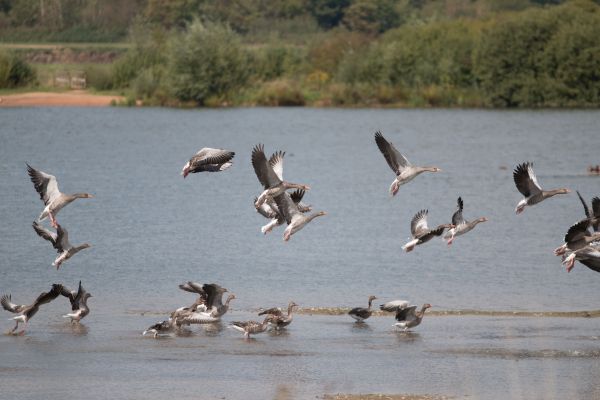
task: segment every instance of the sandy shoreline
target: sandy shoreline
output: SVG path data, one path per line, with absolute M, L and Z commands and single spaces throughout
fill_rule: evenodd
M 4 95 L 0 95 L 0 107 L 45 107 L 66 106 L 89 107 L 96 107 L 109 106 L 115 102 L 120 102 L 124 101 L 124 97 L 115 95 L 96 95 L 83 90 L 75 90 L 73 91 L 57 93 L 53 92 L 34 92 Z

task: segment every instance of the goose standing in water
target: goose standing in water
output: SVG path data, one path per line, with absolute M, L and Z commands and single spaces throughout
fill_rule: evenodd
M 451 245 L 453 241 L 455 236 L 462 235 L 472 230 L 479 223 L 488 221 L 487 217 L 482 217 L 477 219 L 470 222 L 466 221 L 462 215 L 463 209 L 463 201 L 460 196 L 457 201 L 457 211 L 453 214 L 452 219 L 452 224 L 454 227 L 449 230 L 444 237 L 444 239 L 447 239 L 447 244 Z
M 31 305 L 19 305 L 12 303 L 10 294 L 4 295 L 0 298 L 0 303 L 5 310 L 18 315 L 12 318 L 15 322 L 15 327 L 8 333 L 13 334 L 17 329 L 20 322 L 24 323 L 24 329 L 17 334 L 21 335 L 24 334 L 29 320 L 38 312 L 40 306 L 50 302 L 60 295 L 63 286 L 59 284 L 53 284 L 51 291 L 41 293 Z
M 144 336 L 149 333 L 152 333 L 154 338 L 158 338 L 160 336 L 164 336 L 169 334 L 173 332 L 175 328 L 174 321 L 170 319 L 155 324 L 143 331 L 142 335 Z
M 411 328 L 418 326 L 421 322 L 425 314 L 426 309 L 430 308 L 432 306 L 429 304 L 424 304 L 419 312 L 416 311 L 417 306 L 412 306 L 402 309 L 398 309 L 395 316 L 397 322 L 392 326 L 398 327 L 404 329 L 404 333 Z
M 288 241 L 293 234 L 300 230 L 311 221 L 317 217 L 328 215 L 325 211 L 321 211 L 308 215 L 304 215 L 300 210 L 297 203 L 295 203 L 287 192 L 285 192 L 275 197 L 275 201 L 279 210 L 283 215 L 288 225 L 285 230 L 283 237 L 284 241 Z
M 185 164 L 181 173 L 185 179 L 189 173 L 195 173 L 207 171 L 208 172 L 217 172 L 225 170 L 232 166 L 232 162 L 231 161 L 235 155 L 235 152 L 222 149 L 206 148 L 202 148 Z
M 245 321 L 241 322 L 239 321 L 235 321 L 230 324 L 230 327 L 244 333 L 244 338 L 249 338 L 251 334 L 255 334 L 265 332 L 267 328 L 269 323 L 273 318 L 272 316 L 268 315 L 263 321 L 262 323 L 255 321 Z
M 261 143 L 253 148 L 251 160 L 254 170 L 259 181 L 265 189 L 258 198 L 254 206 L 258 208 L 269 198 L 274 198 L 289 189 L 301 189 L 306 191 L 311 188 L 307 185 L 292 183 L 285 181 L 282 176 L 283 164 L 283 157 L 285 153 L 281 152 L 276 152 L 270 164 L 264 153 L 264 147 Z
M 415 246 L 422 244 L 432 239 L 433 237 L 442 235 L 445 229 L 451 229 L 455 226 L 451 224 L 442 224 L 433 229 L 428 229 L 427 220 L 428 210 L 424 209 L 419 211 L 413 218 L 411 222 L 411 231 L 412 239 L 401 248 L 407 252 L 412 251 Z
M 287 311 L 287 315 L 283 313 L 282 309 L 277 307 L 268 309 L 263 311 L 258 314 L 259 316 L 266 315 L 272 317 L 271 325 L 277 330 L 287 327 L 292 322 L 293 318 L 292 312 L 294 307 L 299 307 L 295 302 L 291 301 L 288 306 Z
M 380 151 L 383 155 L 389 166 L 396 175 L 395 179 L 392 183 L 389 190 L 391 195 L 395 196 L 398 191 L 400 186 L 410 181 L 423 172 L 439 172 L 442 170 L 438 167 L 430 166 L 424 167 L 414 166 L 395 148 L 393 144 L 385 139 L 380 131 L 375 132 L 375 141 Z
M 277 206 L 274 200 L 268 200 L 255 210 L 260 214 L 271 221 L 269 223 L 261 227 L 261 232 L 265 235 L 271 231 L 274 227 L 282 225 L 286 221 L 284 216 Z M 302 203 L 302 199 L 306 191 L 298 189 L 291 193 L 290 196 L 292 200 L 297 206 L 299 211 L 303 214 L 312 211 L 312 206 Z M 255 198 L 253 202 L 257 203 L 257 198 Z
M 87 248 L 92 247 L 87 243 L 77 246 L 71 245 L 68 239 L 68 231 L 59 224 L 57 224 L 57 232 L 55 233 L 48 230 L 39 225 L 35 220 L 32 226 L 36 233 L 41 237 L 49 241 L 57 251 L 59 255 L 52 264 L 58 270 L 63 262 L 69 259 L 80 251 Z
M 55 176 L 46 173 L 35 169 L 26 163 L 29 176 L 34 186 L 45 206 L 44 209 L 38 218 L 38 221 L 42 221 L 47 217 L 49 217 L 53 227 L 57 228 L 57 223 L 55 217 L 58 212 L 68 204 L 79 198 L 93 198 L 91 194 L 85 193 L 65 194 L 60 192 L 58 186 L 57 181 Z
M 348 313 L 352 318 L 356 320 L 357 323 L 362 323 L 372 315 L 372 308 L 371 310 L 373 300 L 377 299 L 377 297 L 372 295 L 368 299 L 368 308 L 360 307 L 356 307 L 350 310 Z
M 554 196 L 558 194 L 565 194 L 570 193 L 570 190 L 565 188 L 557 189 L 546 191 L 542 189 L 538 182 L 535 174 L 533 170 L 531 162 L 524 162 L 516 167 L 513 173 L 513 178 L 519 192 L 525 196 L 517 205 L 515 211 L 517 215 L 523 212 L 526 206 L 532 206 L 546 199 Z
M 566 266 L 567 272 L 570 272 L 574 267 L 575 260 L 577 260 L 592 270 L 600 273 L 600 242 L 595 242 L 572 252 L 569 256 L 567 256 L 563 262 Z
M 65 318 L 71 318 L 71 323 L 74 321 L 78 323 L 85 317 L 89 314 L 89 308 L 87 305 L 87 299 L 93 296 L 84 289 L 81 284 L 81 281 L 79 281 L 78 291 L 72 291 L 66 287 L 62 285 L 61 294 L 69 299 L 71 306 L 72 312 L 62 316 Z

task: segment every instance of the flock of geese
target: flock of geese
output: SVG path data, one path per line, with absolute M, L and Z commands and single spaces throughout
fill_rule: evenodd
M 323 211 L 311 213 L 313 207 L 302 201 L 310 187 L 304 184 L 292 183 L 283 179 L 283 163 L 285 152 L 277 150 L 267 159 L 262 143 L 253 148 L 251 162 L 263 191 L 253 199 L 256 211 L 270 221 L 260 229 L 265 234 L 286 223 L 282 240 L 286 241 L 316 218 L 327 214 Z M 56 177 L 27 165 L 28 174 L 45 207 L 32 226 L 37 235 L 51 243 L 58 255 L 52 264 L 58 270 L 63 263 L 91 245 L 86 243 L 74 247 L 69 241 L 67 230 L 57 222 L 56 215 L 67 205 L 79 198 L 93 198 L 89 193 L 65 194 L 59 191 Z M 144 331 L 143 335 L 150 333 L 155 337 L 171 333 L 194 324 L 207 324 L 219 322 L 236 296 L 231 293 L 223 303 L 223 295 L 229 291 L 218 284 L 201 284 L 190 281 L 178 286 L 183 290 L 195 294 L 197 298 L 192 305 L 181 307 L 171 313 L 169 318 L 153 325 Z M 600 197 L 593 197 L 590 209 L 581 195 L 577 192 L 584 208 L 585 218 L 571 226 L 566 233 L 563 244 L 554 251 L 557 256 L 561 256 L 569 273 L 572 269 L 576 260 L 600 273 Z M 50 291 L 41 293 L 31 305 L 20 305 L 12 303 L 10 294 L 2 296 L 0 302 L 4 309 L 17 315 L 12 318 L 16 323 L 10 334 L 15 334 L 19 324 L 24 322 L 25 328 L 17 334 L 23 334 L 29 320 L 36 314 L 40 306 L 50 302 L 61 295 L 68 298 L 71 304 L 71 312 L 63 316 L 77 323 L 89 313 L 87 299 L 93 296 L 82 288 L 81 281 L 76 292 L 61 284 L 53 284 Z M 412 239 L 401 248 L 408 252 L 436 237 L 442 236 L 450 246 L 456 238 L 469 232 L 488 218 L 482 217 L 469 221 L 463 217 L 464 200 L 458 196 L 456 209 L 450 222 L 429 228 L 427 221 L 428 209 L 417 211 L 411 221 L 410 228 Z M 379 130 L 375 135 L 375 143 L 396 176 L 388 191 L 394 197 L 402 186 L 425 172 L 441 172 L 440 167 L 412 165 Z M 531 162 L 523 162 L 514 169 L 513 176 L 516 187 L 524 197 L 516 206 L 516 215 L 521 213 L 526 209 L 556 195 L 570 193 L 570 189 L 543 190 L 538 182 Z M 291 301 L 285 311 L 276 307 L 261 311 L 258 315 L 265 318 L 261 321 L 233 321 L 230 327 L 244 333 L 245 337 L 266 331 L 268 327 L 278 330 L 287 327 L 293 320 L 293 309 L 299 305 Z M 235 152 L 222 149 L 202 148 L 184 166 L 181 173 L 184 179 L 191 173 L 224 171 L 231 167 Z M 395 313 L 396 327 L 407 330 L 420 324 L 426 311 L 432 305 L 425 303 L 418 312 L 417 307 L 404 300 L 394 300 L 380 306 L 381 310 Z M 369 296 L 368 307 L 353 308 L 348 314 L 360 324 L 371 316 L 374 296 Z M 53 231 L 40 224 L 48 218 Z

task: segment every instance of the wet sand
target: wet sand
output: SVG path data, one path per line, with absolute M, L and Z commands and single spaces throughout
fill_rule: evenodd
M 109 106 L 112 104 L 124 101 L 124 97 L 115 95 L 101 95 L 93 94 L 87 91 L 81 90 L 76 90 L 67 92 L 33 92 L 4 95 L 0 95 L 0 107 L 43 107 L 66 106 L 89 107 L 94 107 Z

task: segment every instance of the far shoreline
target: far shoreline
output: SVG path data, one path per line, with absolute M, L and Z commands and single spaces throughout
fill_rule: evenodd
M 0 108 L 21 107 L 105 107 L 125 102 L 125 96 L 111 95 L 95 94 L 85 90 L 73 90 L 65 92 L 28 92 L 8 94 L 4 95 L 0 93 Z

